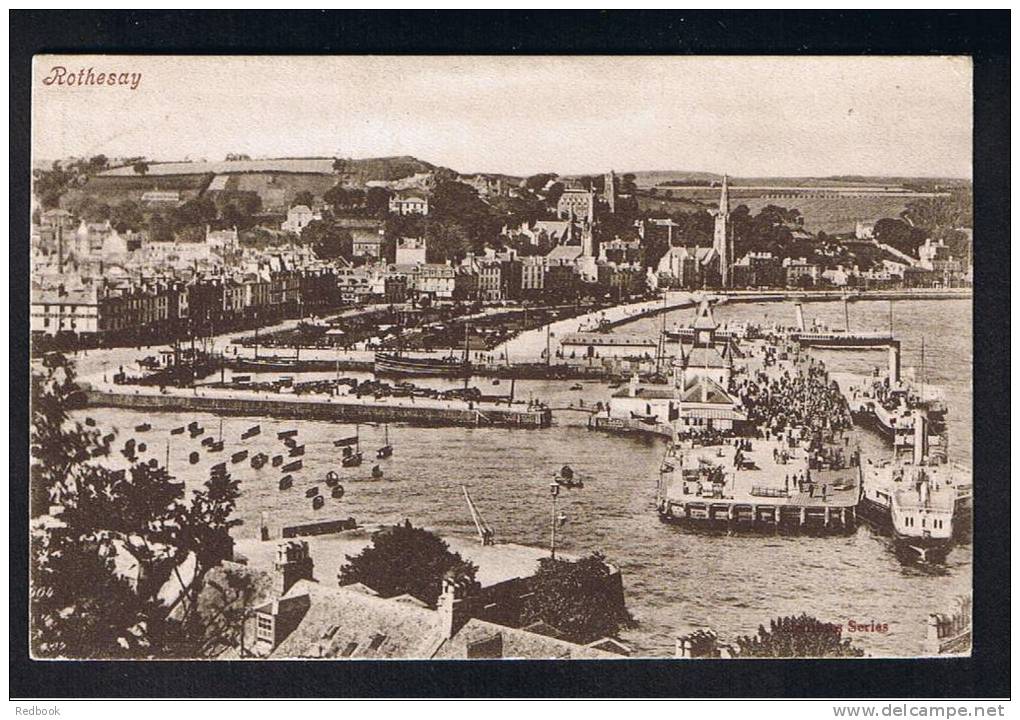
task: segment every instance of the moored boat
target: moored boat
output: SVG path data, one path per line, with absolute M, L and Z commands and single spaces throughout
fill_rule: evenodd
M 930 560 L 943 556 L 950 548 L 954 535 L 956 520 L 969 511 L 972 485 L 961 470 L 948 465 L 917 465 L 910 463 L 887 462 L 879 465 L 869 465 L 864 474 L 859 510 L 861 516 L 878 526 L 890 530 L 898 543 L 918 553 L 921 559 Z
M 414 358 L 394 353 L 380 353 L 376 352 L 374 362 L 374 372 L 378 375 L 410 375 L 427 376 L 466 377 L 470 376 L 472 369 L 471 363 L 460 359 L 436 358 Z
M 584 484 L 582 479 L 574 471 L 569 465 L 564 465 L 554 476 L 554 480 L 557 485 L 567 488 L 583 488 Z
M 385 459 L 391 457 L 393 453 L 393 448 L 388 439 L 388 424 L 384 429 L 385 434 L 384 445 L 377 449 L 376 455 L 377 459 Z
M 343 467 L 355 467 L 360 466 L 363 460 L 363 456 L 361 452 L 351 451 L 350 448 L 345 448 L 348 452 L 342 457 L 341 462 Z
M 361 465 L 363 459 L 363 455 L 360 449 L 360 426 L 356 426 L 355 435 L 350 438 L 343 439 L 343 446 L 341 462 L 343 467 L 356 467 Z M 353 437 L 353 443 L 349 442 Z

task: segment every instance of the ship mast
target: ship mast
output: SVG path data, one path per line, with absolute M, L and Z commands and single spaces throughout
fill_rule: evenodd
M 655 373 L 657 377 L 662 374 L 662 366 L 665 359 L 665 340 L 666 324 L 667 292 L 663 292 L 663 305 L 661 313 L 660 331 L 658 340 Z
M 925 396 L 925 377 L 926 373 L 925 368 L 925 356 L 924 349 L 925 351 L 924 337 L 922 334 L 921 341 L 920 359 L 921 369 L 921 401 L 924 402 Z

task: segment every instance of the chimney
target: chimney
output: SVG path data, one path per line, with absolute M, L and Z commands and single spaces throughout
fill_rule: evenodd
M 302 540 L 292 540 L 287 542 L 281 543 L 277 546 L 276 559 L 274 564 L 273 587 L 274 594 L 279 597 L 285 595 L 290 588 L 300 579 L 313 580 L 313 562 L 309 552 L 307 542 Z
M 466 596 L 471 588 L 471 584 L 467 579 L 447 576 L 442 580 L 442 590 L 437 603 L 437 609 L 440 619 L 440 628 L 444 638 L 448 639 L 453 637 L 470 618 L 465 605 Z

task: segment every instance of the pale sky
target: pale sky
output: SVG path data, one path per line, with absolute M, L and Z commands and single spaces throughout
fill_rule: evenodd
M 781 176 L 851 174 L 971 177 L 972 75 L 969 57 L 555 57 L 423 56 L 254 57 L 38 56 L 33 91 L 33 157 L 48 160 L 74 155 L 145 156 L 155 160 L 222 159 L 228 151 L 259 157 L 342 155 L 355 158 L 405 154 L 464 172 L 502 172 L 522 175 L 545 171 L 572 174 L 618 170 L 695 170 L 746 176 Z M 81 68 L 107 73 L 142 73 L 137 86 L 73 87 L 42 83 L 57 65 L 76 75 Z

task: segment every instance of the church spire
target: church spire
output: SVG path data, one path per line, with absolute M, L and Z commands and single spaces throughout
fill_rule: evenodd
M 719 205 L 719 210 L 720 214 L 728 214 L 730 210 L 729 209 L 728 182 L 728 175 L 724 174 Z

